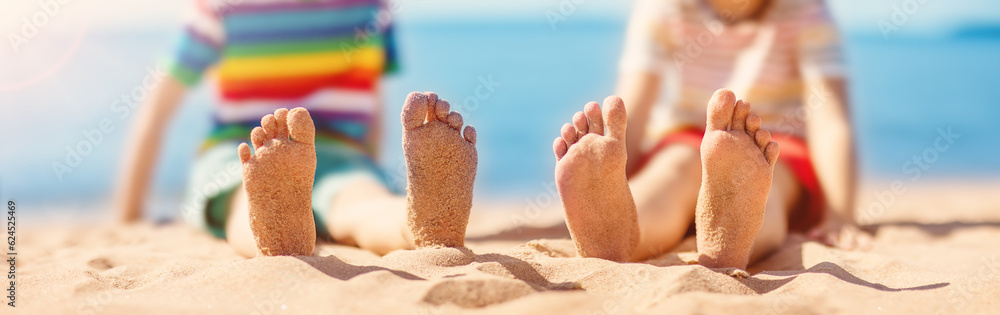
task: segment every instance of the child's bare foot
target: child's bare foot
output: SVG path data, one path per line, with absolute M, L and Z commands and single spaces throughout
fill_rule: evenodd
M 472 204 L 472 194 L 478 159 L 475 147 L 476 131 L 472 126 L 465 126 L 462 133 L 463 119 L 459 113 L 451 111 L 448 101 L 438 99 L 437 94 L 412 92 L 407 97 L 401 115 L 403 127 L 403 146 L 407 170 L 407 191 L 408 225 L 413 237 L 414 245 L 419 248 L 436 246 L 459 247 L 464 246 L 465 233 Z
M 639 240 L 639 234 L 636 209 L 625 174 L 626 152 L 625 148 L 626 114 L 623 101 L 614 95 L 605 99 L 603 113 L 596 102 L 587 103 L 585 111 L 574 114 L 573 124 L 565 124 L 561 131 L 561 137 L 555 140 L 553 147 L 557 160 L 555 175 L 557 187 L 565 209 L 567 224 L 579 254 L 584 257 L 593 257 L 622 262 L 631 256 Z
M 750 105 L 742 100 L 737 101 L 732 91 L 721 89 L 714 94 L 708 105 L 707 130 L 701 146 L 701 155 L 703 175 L 696 211 L 697 244 L 700 264 L 712 268 L 732 267 L 746 269 L 752 245 L 762 226 L 766 201 L 771 184 L 773 168 L 779 153 L 778 144 L 770 140 L 770 132 L 760 129 L 761 119 L 750 112 Z
M 315 128 L 307 110 L 302 107 L 290 110 L 280 109 L 262 118 L 261 127 L 254 128 L 251 133 L 251 140 L 254 147 L 254 155 L 246 143 L 239 144 L 238 152 L 243 165 L 243 185 L 248 198 L 249 221 L 260 255 L 270 256 L 283 255 L 313 255 L 316 235 L 311 204 L 311 196 L 316 164 L 316 156 L 314 142 Z

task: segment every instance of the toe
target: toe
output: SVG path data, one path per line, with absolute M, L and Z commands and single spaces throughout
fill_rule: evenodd
M 435 117 L 436 117 L 436 103 L 440 100 L 438 95 L 434 92 L 427 91 L 423 93 L 427 98 L 427 121 L 429 121 Z M 447 111 L 444 115 L 447 116 Z
M 622 99 L 616 96 L 609 96 L 604 101 L 604 111 L 603 115 L 605 120 L 605 131 L 607 135 L 613 137 L 613 138 L 624 139 L 625 137 L 627 125 L 627 117 L 624 103 Z
M 238 147 L 238 154 L 240 158 L 241 163 L 246 163 L 251 157 L 251 150 L 249 146 L 245 143 L 241 143 Z
M 428 106 L 432 107 L 440 100 L 439 95 L 434 92 L 430 91 L 423 92 L 423 94 L 426 95 L 428 102 Z
M 456 130 L 460 130 L 464 122 L 463 123 L 463 118 L 460 113 L 453 111 L 447 116 L 447 121 L 450 126 L 454 129 Z
M 260 126 L 264 129 L 265 135 L 268 139 L 275 138 L 277 133 L 277 122 L 275 116 L 271 114 L 269 114 L 262 117 Z
M 477 133 L 475 128 L 470 125 L 465 127 L 463 133 L 464 138 L 469 142 L 474 145 L 476 144 L 477 138 Z
M 774 166 L 780 153 L 780 149 L 777 142 L 772 141 L 768 143 L 764 151 L 764 154 L 767 161 L 771 166 Z
M 863 232 L 861 232 L 857 237 L 857 243 L 859 248 L 863 251 L 869 251 L 873 249 L 874 245 L 872 238 L 867 234 Z
M 251 132 L 251 142 L 253 146 L 254 150 L 258 150 L 263 144 L 267 138 L 265 130 L 261 127 L 255 127 Z
M 276 128 L 275 132 L 278 139 L 288 139 L 288 129 L 287 122 L 288 110 L 284 108 L 280 108 L 275 111 L 274 115 L 276 122 Z
M 572 122 L 574 126 L 577 130 L 577 139 L 581 138 L 583 135 L 587 134 L 589 129 L 587 119 L 583 112 L 578 112 L 572 117 Z
M 750 114 L 746 120 L 746 125 L 745 132 L 749 135 L 755 135 L 761 127 L 762 123 L 762 119 L 755 114 Z
M 557 161 L 561 159 L 566 153 L 568 150 L 568 145 L 566 141 L 562 138 L 556 138 L 553 144 L 553 150 L 555 155 L 557 159 Z
M 745 130 L 747 117 L 750 115 L 750 104 L 743 100 L 738 100 L 736 103 L 732 120 L 732 130 Z M 752 133 L 748 133 L 750 136 L 755 135 Z
M 290 138 L 297 142 L 310 144 L 314 143 L 315 133 L 315 126 L 307 110 L 301 107 L 298 107 L 293 109 L 289 112 L 287 121 L 289 130 Z
M 766 146 L 770 143 L 771 139 L 771 135 L 769 131 L 767 130 L 760 130 L 756 132 L 755 137 L 756 145 L 762 150 L 766 149 Z
M 710 130 L 729 130 L 730 125 L 733 115 L 735 104 L 735 96 L 733 92 L 727 89 L 721 89 L 716 91 L 709 102 L 707 111 L 708 115 L 706 127 Z
M 422 93 L 416 92 L 411 92 L 407 97 L 402 110 L 401 115 L 402 124 L 405 129 L 413 129 L 423 125 L 427 117 L 429 102 L 429 96 Z
M 562 138 L 567 145 L 572 145 L 578 140 L 577 135 L 578 137 L 577 129 L 571 124 L 567 123 L 563 125 L 560 133 Z
M 585 105 L 585 109 L 584 111 L 588 121 L 588 133 L 594 133 L 600 135 L 604 135 L 604 124 L 600 106 L 597 102 L 590 102 Z
M 434 107 L 435 115 L 437 119 L 443 122 L 448 122 L 448 116 L 451 111 L 449 102 L 445 100 L 436 100 Z M 435 96 L 436 99 L 436 93 Z

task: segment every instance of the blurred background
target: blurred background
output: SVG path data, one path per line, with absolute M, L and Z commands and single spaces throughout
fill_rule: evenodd
M 402 71 L 384 81 L 386 135 L 380 162 L 393 173 L 403 172 L 398 111 L 407 92 L 433 90 L 450 101 L 479 132 L 480 163 L 476 187 L 477 201 L 522 205 L 552 183 L 554 160 L 550 147 L 562 124 L 587 101 L 600 100 L 614 91 L 619 57 L 631 1 L 565 0 L 398 0 L 395 24 Z M 2 1 L 0 11 L 0 130 L 5 142 L 0 151 L 0 198 L 17 200 L 23 216 L 62 218 L 110 218 L 109 198 L 121 163 L 122 149 L 133 116 L 112 111 L 112 104 L 124 95 L 143 95 L 143 78 L 172 52 L 182 29 L 183 12 L 189 1 L 60 0 L 59 10 L 47 13 L 36 1 Z M 828 4 L 843 35 L 851 73 L 851 96 L 864 182 L 910 180 L 912 175 L 903 171 L 904 164 L 933 147 L 940 128 L 961 135 L 947 150 L 938 152 L 918 180 L 925 182 L 981 181 L 1000 177 L 1000 138 L 995 134 L 1000 117 L 1000 103 L 994 93 L 1000 90 L 1000 5 L 992 0 L 828 0 Z M 176 217 L 181 193 L 195 152 L 209 128 L 213 87 L 202 84 L 185 102 L 165 139 L 147 212 L 160 219 Z M 53 170 L 53 163 L 67 163 L 67 147 L 77 147 L 80 142 L 91 142 L 93 151 L 81 156 L 79 164 L 61 175 Z M 102 121 L 110 121 L 110 130 L 98 141 L 86 131 L 101 128 Z M 485 97 L 475 91 L 486 80 L 497 84 Z M 24 33 L 26 23 L 37 24 L 33 32 Z M 27 40 L 15 44 L 12 33 Z M 884 33 L 886 22 L 894 27 Z

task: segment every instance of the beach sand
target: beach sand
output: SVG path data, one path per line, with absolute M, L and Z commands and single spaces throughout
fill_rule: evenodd
M 911 187 L 894 197 L 884 212 L 869 206 L 880 202 L 873 193 L 889 189 L 889 185 L 871 184 L 862 189 L 862 204 L 876 210 L 862 220 L 876 235 L 876 248 L 870 252 L 839 251 L 793 235 L 773 257 L 750 266 L 751 278 L 740 279 L 691 263 L 696 257 L 692 238 L 676 250 L 644 263 L 616 263 L 604 260 L 577 257 L 559 213 L 530 211 L 519 205 L 491 209 L 474 208 L 466 250 L 445 248 L 393 252 L 383 257 L 352 247 L 320 244 L 317 257 L 267 257 L 243 260 L 224 242 L 183 224 L 117 226 L 21 227 L 19 238 L 17 307 L 0 306 L 3 314 L 39 314 L 56 313 L 105 314 L 214 313 L 223 314 L 316 314 L 321 313 L 438 314 L 465 313 L 514 314 L 751 313 L 799 314 L 856 313 L 996 313 L 1000 308 L 1000 201 L 996 197 L 998 185 L 969 188 L 970 184 Z M 524 221 L 530 225 L 512 229 Z

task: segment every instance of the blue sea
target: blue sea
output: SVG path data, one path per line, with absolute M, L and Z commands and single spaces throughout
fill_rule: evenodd
M 561 125 L 587 101 L 600 100 L 614 91 L 625 20 L 572 19 L 553 29 L 544 19 L 523 21 L 401 22 L 397 26 L 402 72 L 385 80 L 386 132 L 380 162 L 392 173 L 401 174 L 402 160 L 398 111 L 407 92 L 435 90 L 465 116 L 465 122 L 478 128 L 480 161 L 476 186 L 477 198 L 517 203 L 540 192 L 552 181 L 554 162 L 550 146 Z M 863 175 L 865 179 L 908 178 L 907 162 L 934 148 L 933 161 L 920 171 L 926 177 L 985 179 L 1000 177 L 1000 138 L 996 134 L 1000 120 L 1000 102 L 995 94 L 1000 90 L 1000 36 L 967 36 L 901 37 L 884 40 L 879 34 L 845 34 L 850 63 L 852 104 Z M 169 54 L 176 31 L 161 28 L 88 32 L 73 57 L 52 76 L 30 87 L 2 93 L 0 129 L 7 143 L 0 152 L 0 196 L 40 205 L 67 202 L 78 204 L 99 202 L 109 196 L 121 163 L 122 147 L 134 115 L 111 111 L 113 101 L 141 84 L 147 68 Z M 213 101 L 211 87 L 201 87 L 188 97 L 163 141 L 154 190 L 160 201 L 159 216 L 170 216 L 197 148 L 208 129 L 210 107 Z M 57 176 L 52 163 L 66 160 L 66 148 L 88 140 L 86 130 L 98 128 L 106 118 L 113 128 L 71 172 Z M 934 149 L 940 132 L 948 130 L 959 136 L 944 150 Z M 14 64 L 4 78 L 29 75 L 38 67 Z

